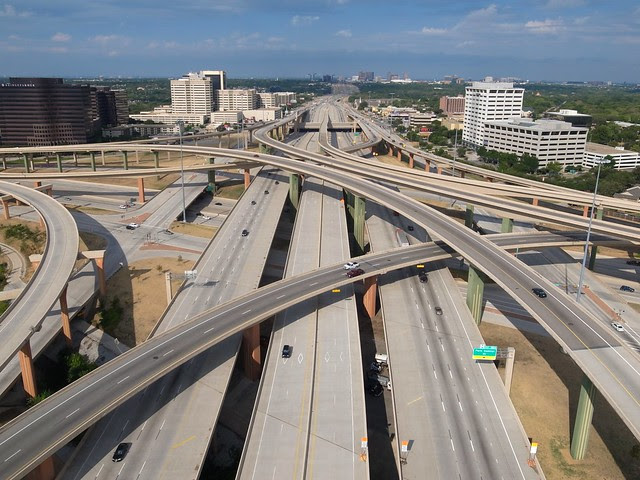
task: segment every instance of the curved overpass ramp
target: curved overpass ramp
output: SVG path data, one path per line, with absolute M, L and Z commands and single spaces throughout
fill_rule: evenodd
M 42 259 L 34 275 L 23 291 L 13 302 L 5 314 L 0 324 L 0 368 L 4 368 L 11 359 L 40 327 L 44 318 L 58 299 L 72 273 L 78 252 L 79 236 L 76 224 L 70 213 L 57 201 L 45 194 L 27 187 L 2 181 L 0 181 L 0 192 L 11 195 L 22 202 L 32 206 L 41 217 L 44 223 L 47 237 Z

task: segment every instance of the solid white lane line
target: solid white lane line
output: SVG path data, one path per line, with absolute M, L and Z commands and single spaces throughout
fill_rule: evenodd
M 164 357 L 168 355 L 174 351 L 174 349 L 171 349 L 171 350 L 162 355 Z
M 212 331 L 213 330 L 215 329 L 213 328 L 211 328 L 207 330 L 202 333 L 207 333 Z
M 18 454 L 21 450 L 22 449 L 18 449 L 17 451 L 10 456 L 5 459 L 4 462 L 6 462 L 12 458 L 14 456 Z
M 75 410 L 66 416 L 66 418 L 69 418 L 70 417 L 79 411 L 79 408 Z
M 246 315 L 247 313 L 251 312 L 251 309 L 248 310 L 242 313 L 242 315 Z
M 117 384 L 119 384 L 123 382 L 129 378 L 130 377 L 129 375 L 125 377 L 117 382 Z

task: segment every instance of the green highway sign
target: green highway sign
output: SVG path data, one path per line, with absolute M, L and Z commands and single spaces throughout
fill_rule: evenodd
M 473 352 L 473 360 L 495 360 L 497 355 L 497 346 L 483 346 L 478 347 L 474 347 Z

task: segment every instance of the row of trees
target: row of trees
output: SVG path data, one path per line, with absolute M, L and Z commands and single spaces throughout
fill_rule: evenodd
M 521 175 L 534 174 L 538 170 L 539 162 L 537 158 L 529 154 L 524 154 L 520 157 L 514 153 L 507 153 L 494 150 L 489 150 L 484 147 L 478 147 L 477 152 L 478 156 L 485 162 L 497 165 L 497 170 L 501 172 L 517 175 Z

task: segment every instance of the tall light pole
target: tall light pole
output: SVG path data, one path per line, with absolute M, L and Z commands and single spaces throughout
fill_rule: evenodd
M 598 164 L 596 180 L 590 213 L 587 234 L 585 244 L 583 257 L 579 280 L 577 295 L 576 300 L 578 303 L 580 301 L 585 269 L 587 260 L 588 251 L 590 238 L 592 223 L 595 211 L 596 199 L 599 180 L 601 169 L 601 165 L 605 162 L 601 161 Z
M 455 164 L 457 156 L 457 145 L 458 131 L 459 130 L 455 129 L 455 134 L 454 151 L 452 167 L 452 176 L 456 177 L 455 176 Z
M 183 154 L 183 137 L 182 139 L 184 123 L 182 120 L 176 122 L 179 128 L 180 153 L 181 182 L 182 196 L 183 218 L 183 223 L 186 223 L 186 209 L 185 186 L 184 177 Z

